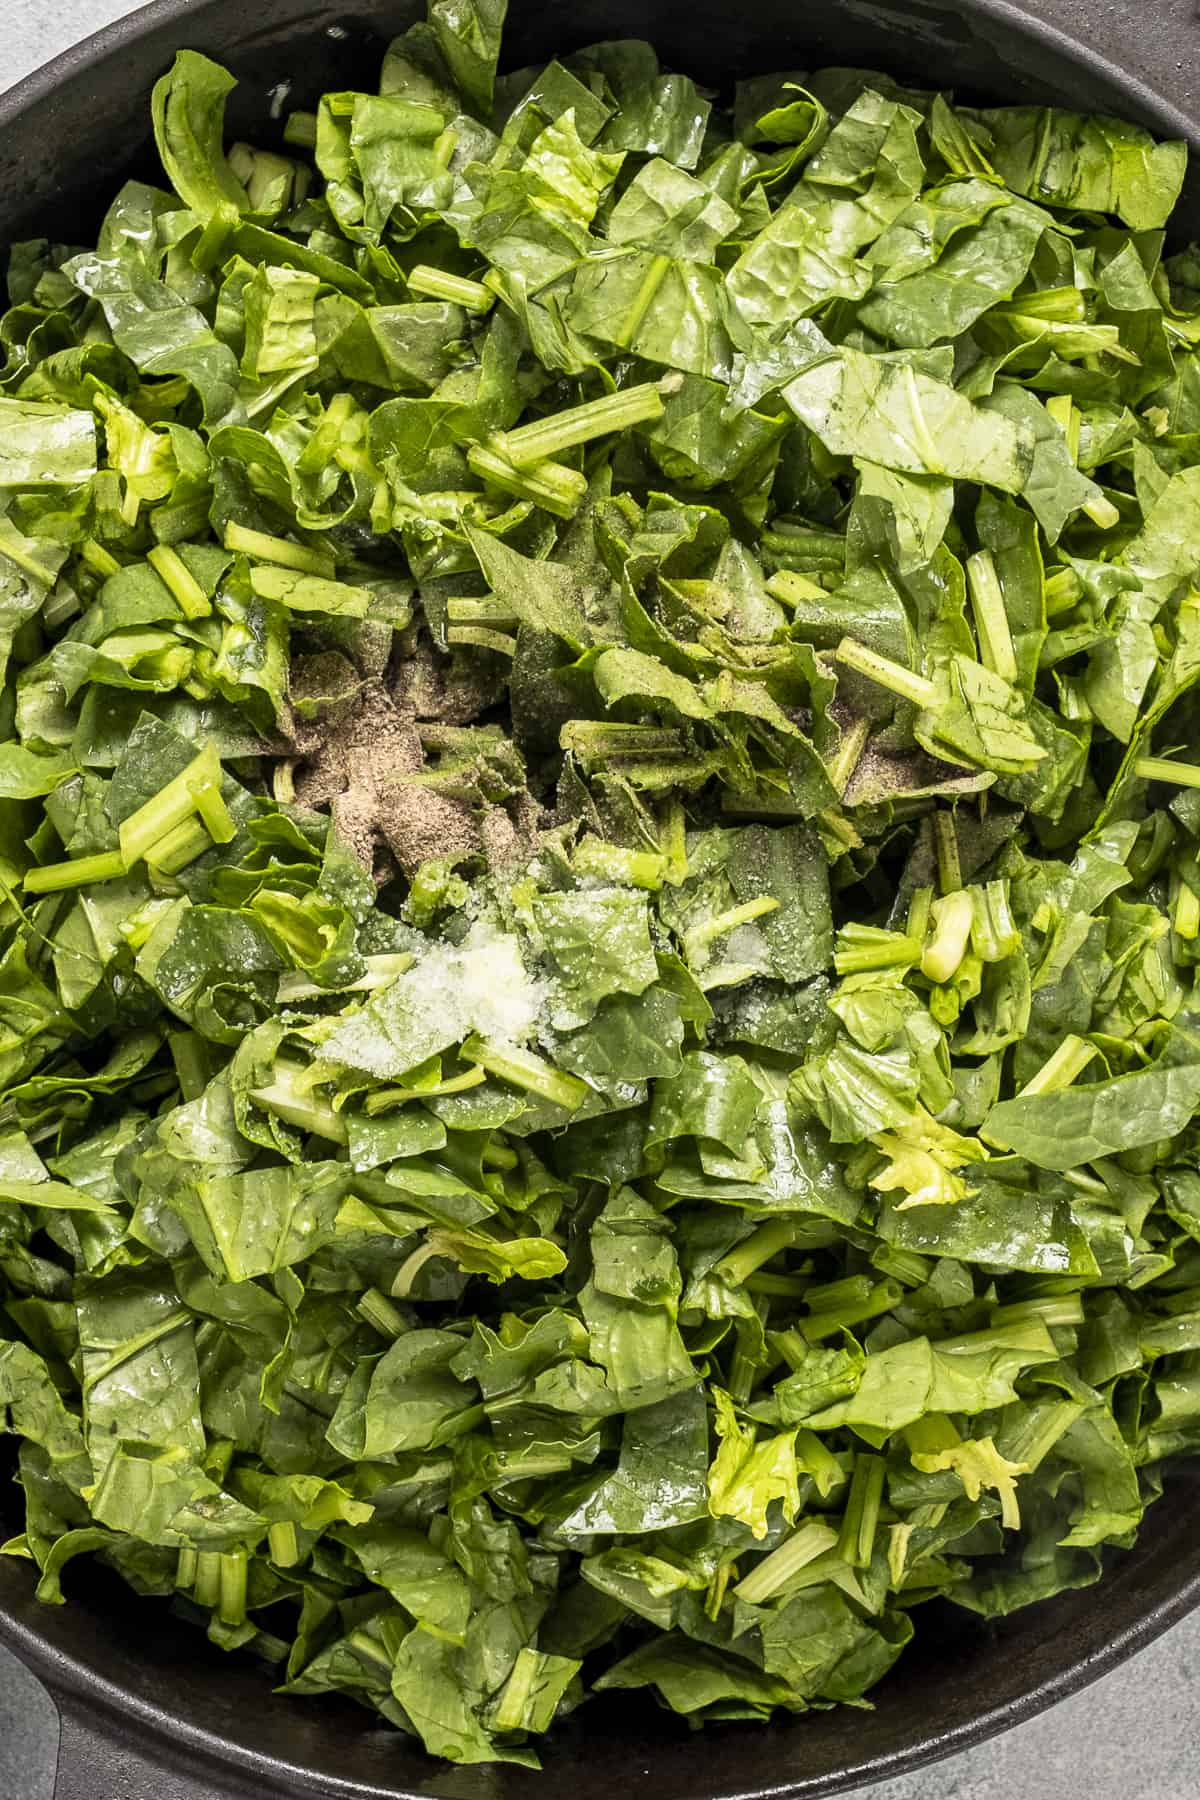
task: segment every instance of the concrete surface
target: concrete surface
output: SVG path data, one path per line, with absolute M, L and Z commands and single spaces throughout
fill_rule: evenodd
M 875 1800 L 1197 1800 L 1200 1795 L 1200 1616 L 1199 1612 L 1116 1673 L 1033 1722 L 947 1762 L 846 1797 Z M 1100 44 L 1117 60 L 1153 78 L 1169 74 L 1180 100 L 1191 98 L 1200 86 L 1200 13 L 1192 0 L 1027 0 L 1027 9 Z M 13 1659 L 0 1650 L 0 1800 L 52 1800 L 58 1721 L 46 1696 Z M 0 0 L 0 89 L 15 82 L 72 43 L 132 9 L 121 0 Z M 98 1793 L 93 1800 L 119 1800 L 119 1796 Z

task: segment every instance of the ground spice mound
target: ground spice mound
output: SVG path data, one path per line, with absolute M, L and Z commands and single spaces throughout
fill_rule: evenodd
M 367 868 L 375 872 L 381 848 L 389 852 L 404 875 L 411 878 L 421 863 L 432 857 L 458 859 L 479 855 L 482 845 L 479 827 L 470 806 L 401 779 L 421 772 L 425 759 L 414 719 L 401 712 L 380 684 L 368 683 L 355 703 L 330 724 L 295 774 L 296 797 L 303 805 L 328 806 L 340 834 Z

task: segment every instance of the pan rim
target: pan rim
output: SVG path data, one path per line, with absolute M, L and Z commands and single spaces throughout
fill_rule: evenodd
M 84 1659 L 54 1645 L 35 1628 L 0 1606 L 0 1639 L 48 1689 L 56 1704 L 108 1724 L 117 1733 L 144 1732 L 161 1751 L 164 1764 L 184 1754 L 234 1782 L 252 1780 L 256 1800 L 270 1800 L 270 1791 L 321 1794 L 332 1800 L 428 1800 L 422 1788 L 346 1778 L 252 1749 L 175 1713 L 167 1721 L 151 1701 L 130 1693 Z M 1000 1702 L 956 1726 L 945 1728 L 926 1742 L 857 1760 L 836 1773 L 724 1789 L 716 1796 L 710 1788 L 675 1790 L 663 1800 L 783 1800 L 830 1795 L 925 1767 L 955 1755 L 1035 1717 L 1106 1676 L 1200 1606 L 1200 1548 L 1194 1569 L 1171 1595 L 1160 1600 L 1091 1654 L 1075 1655 L 1061 1669 L 1016 1698 Z

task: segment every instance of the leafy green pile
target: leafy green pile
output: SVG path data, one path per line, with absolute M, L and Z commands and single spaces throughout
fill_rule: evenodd
M 860 1700 L 911 1638 L 918 1603 L 938 1595 L 989 1616 L 1098 1578 L 1104 1545 L 1129 1546 L 1169 1456 L 1200 1449 L 1200 765 L 1186 759 L 1200 716 L 1200 253 L 1161 256 L 1185 154 L 1125 124 L 1025 108 L 973 111 L 856 70 L 750 80 L 723 112 L 639 42 L 612 43 L 496 80 L 502 3 L 441 0 L 387 52 L 380 94 L 329 93 L 270 149 L 222 145 L 227 74 L 186 52 L 154 91 L 156 139 L 174 192 L 127 184 L 88 251 L 34 241 L 13 252 L 0 399 L 0 1332 L 0 1423 L 17 1436 L 27 1525 L 6 1551 L 33 1559 L 49 1602 L 71 1557 L 90 1552 L 306 1694 L 343 1689 L 447 1758 L 535 1761 L 529 1742 L 592 1691 L 646 1686 L 693 1721 Z

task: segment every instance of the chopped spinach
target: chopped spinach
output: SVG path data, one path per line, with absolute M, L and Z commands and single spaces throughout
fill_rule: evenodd
M 345 1691 L 442 1758 L 536 1764 L 535 1740 L 591 1693 L 644 1686 L 692 1724 L 864 1701 L 940 1596 L 987 1617 L 1097 1579 L 1104 1547 L 1127 1548 L 1172 1456 L 1200 1451 L 1200 409 L 1197 251 L 1163 252 L 1185 153 L 1121 122 L 1029 107 L 978 110 L 859 71 L 754 78 L 723 105 L 638 42 L 599 43 L 541 68 L 498 74 L 504 0 L 439 0 L 388 48 L 377 93 L 329 93 L 260 146 L 225 141 L 226 71 L 188 51 L 154 88 L 153 122 L 167 186 L 125 185 L 91 246 L 18 245 L 0 346 L 0 1421 L 15 1438 L 27 1523 L 3 1551 L 35 1564 L 43 1601 L 62 1603 L 76 1555 L 96 1556 L 303 1695 Z

